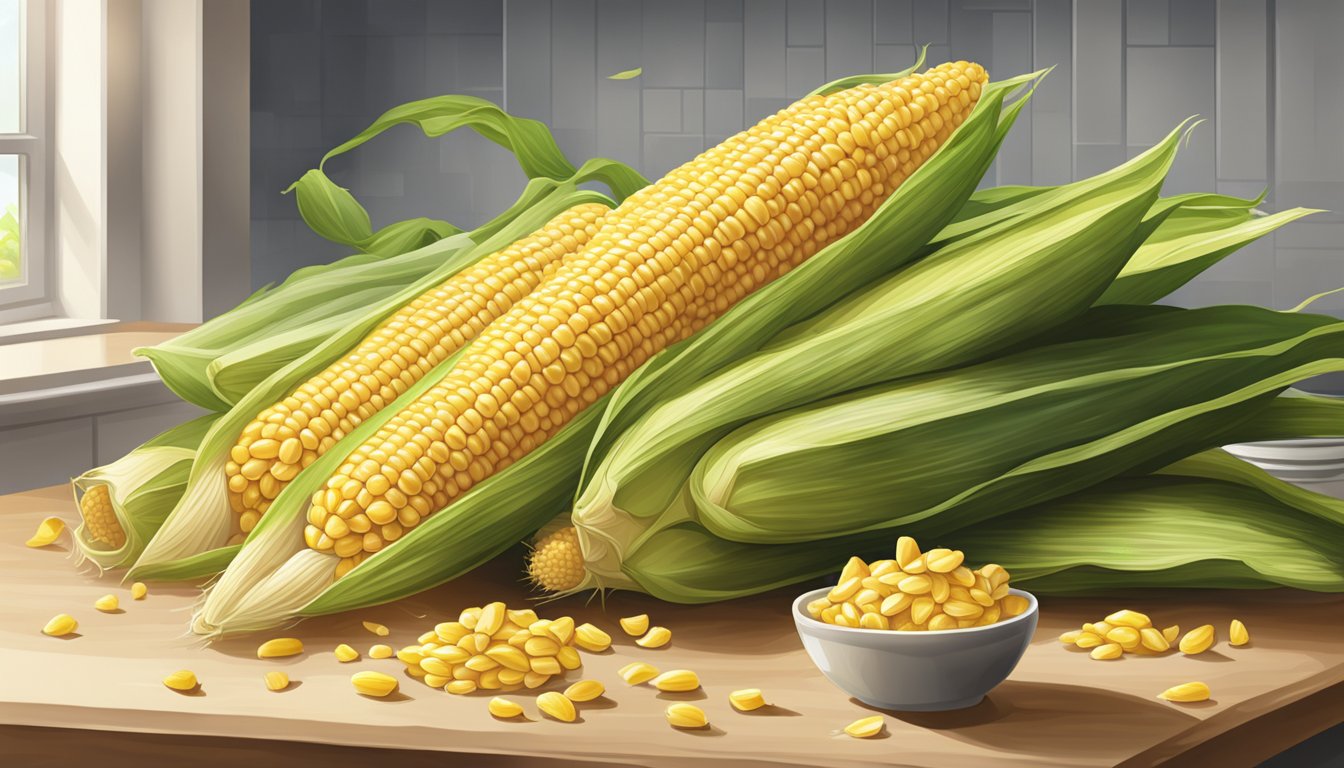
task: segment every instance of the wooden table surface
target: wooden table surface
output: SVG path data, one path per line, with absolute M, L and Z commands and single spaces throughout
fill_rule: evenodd
M 76 565 L 67 540 L 43 550 L 23 544 L 44 515 L 75 516 L 67 489 L 53 488 L 0 498 L 0 751 L 16 765 L 150 765 L 170 754 L 193 766 L 286 764 L 367 765 L 370 760 L 393 758 L 398 766 L 443 765 L 448 752 L 471 754 L 465 765 L 610 765 L 679 766 L 691 763 L 738 766 L 978 766 L 1251 765 L 1341 721 L 1344 704 L 1344 598 L 1283 591 L 1120 594 L 1106 599 L 1044 599 L 1037 636 L 1013 675 L 975 708 L 949 713 L 888 713 L 883 737 L 857 741 L 842 734 L 843 725 L 873 712 L 829 684 L 806 658 L 789 617 L 792 589 L 716 606 L 671 606 L 638 595 L 612 594 L 605 603 L 572 598 L 540 606 L 541 615 L 595 622 L 617 638 L 613 651 L 585 655 L 582 675 L 604 681 L 608 696 L 580 707 L 580 721 L 570 725 L 538 717 L 531 691 L 509 694 L 527 707 L 526 721 L 497 721 L 486 712 L 487 695 L 452 696 L 403 676 L 396 659 L 338 663 L 329 651 L 341 641 L 364 651 L 380 639 L 360 627 L 363 619 L 390 626 L 388 642 L 397 648 L 464 607 L 498 599 L 521 605 L 530 595 L 517 579 L 518 553 L 512 552 L 469 577 L 397 604 L 307 621 L 281 634 L 303 638 L 307 652 L 291 659 L 260 661 L 254 657 L 259 638 L 232 639 L 206 646 L 185 631 L 196 590 L 184 585 L 153 585 L 145 601 L 133 601 L 117 576 Z M 1201 656 L 1130 657 L 1101 663 L 1057 643 L 1057 634 L 1124 606 L 1148 612 L 1159 625 L 1217 626 L 1220 642 Z M 704 690 L 678 695 L 623 684 L 615 670 L 638 658 L 663 669 L 688 668 L 699 672 Z M 644 612 L 674 632 L 668 648 L 642 650 L 618 630 L 616 617 Z M 370 668 L 402 676 L 401 692 L 384 701 L 359 697 L 349 685 L 350 674 Z M 694 700 L 710 717 L 711 729 L 695 732 L 673 730 L 661 713 L 670 700 Z M 1171 684 L 1204 680 L 1214 692 L 1210 702 L 1180 705 L 1154 698 Z M 730 690 L 759 686 L 772 706 L 749 715 L 733 711 L 725 698 Z M 182 667 L 195 671 L 203 685 L 195 695 L 179 695 L 160 684 L 165 675 Z M 78 636 L 52 639 L 39 633 L 48 618 L 63 611 L 79 619 Z M 1253 643 L 1237 649 L 1226 644 L 1226 626 L 1234 616 L 1247 623 Z M 285 670 L 296 684 L 280 694 L 263 688 L 264 672 Z M 101 614 L 93 600 L 109 592 L 120 595 L 123 613 Z

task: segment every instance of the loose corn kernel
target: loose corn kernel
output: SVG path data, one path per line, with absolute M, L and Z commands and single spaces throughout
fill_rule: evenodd
M 665 627 L 654 626 L 642 637 L 636 640 L 636 644 L 646 648 L 659 648 L 664 646 L 671 640 L 671 631 Z
M 167 687 L 176 691 L 183 692 L 190 692 L 198 686 L 198 681 L 196 676 L 191 670 L 179 670 L 170 674 L 163 679 L 163 684 Z
M 131 592 L 133 600 L 143 600 L 147 594 L 147 587 L 145 583 L 141 582 L 134 582 L 131 587 Z
M 642 635 L 648 630 L 649 624 L 649 618 L 647 614 L 642 614 L 619 619 L 619 623 L 624 632 L 630 636 L 637 637 Z
M 1179 650 L 1186 655 L 1196 655 L 1202 653 L 1211 647 L 1215 638 L 1215 631 L 1213 625 L 1203 625 L 1188 632 L 1180 639 Z
M 537 705 L 539 710 L 550 717 L 563 722 L 573 722 L 577 717 L 577 712 L 573 702 L 561 693 L 552 691 L 541 694 L 537 699 Z
M 703 710 L 691 704 L 683 703 L 676 703 L 667 707 L 665 711 L 666 719 L 670 725 L 677 728 L 690 729 L 703 728 L 707 726 L 708 720 Z
M 648 681 L 656 677 L 659 673 L 658 669 L 644 662 L 633 662 L 626 665 L 619 670 L 619 674 L 628 685 L 637 685 Z
M 1119 644 L 1113 643 L 1108 643 L 1098 646 L 1091 651 L 1090 656 L 1096 660 L 1111 660 L 1120 658 L 1123 654 L 1124 650 Z
M 1126 609 L 1122 609 L 1106 617 L 1105 621 L 1109 624 L 1116 626 L 1122 626 L 1129 627 L 1139 630 L 1152 626 L 1151 622 L 1148 616 L 1142 613 Z
M 264 642 L 257 648 L 257 658 L 261 659 L 285 657 L 300 654 L 304 649 L 302 641 L 296 638 L 275 638 Z
M 1248 643 L 1250 639 L 1249 634 L 1243 622 L 1237 619 L 1232 619 L 1229 630 L 1229 641 L 1232 646 L 1242 646 Z
M 372 671 L 360 671 L 351 676 L 351 682 L 357 693 L 367 696 L 378 697 L 386 697 L 398 689 L 398 681 L 393 677 L 383 673 Z
M 1180 634 L 1180 630 L 1179 625 L 1173 625 L 1163 629 L 1162 634 L 1169 644 L 1175 642 Z
M 391 647 L 385 644 L 376 644 L 371 646 L 368 652 L 369 659 L 386 659 L 393 657 L 393 651 Z
M 48 621 L 42 630 L 44 634 L 57 637 L 68 635 L 76 631 L 78 627 L 78 622 L 71 616 L 67 614 L 58 614 Z
M 576 627 L 574 643 L 580 647 L 591 652 L 601 652 L 609 648 L 612 642 L 611 636 L 589 622 Z
M 354 661 L 359 658 L 359 654 L 354 648 L 347 644 L 341 643 L 334 650 L 334 654 L 338 661 L 342 663 L 346 663 Z
M 699 677 L 692 671 L 684 669 L 677 669 L 660 674 L 652 680 L 652 684 L 661 691 L 674 692 L 682 692 L 694 690 L 700 687 Z
M 570 646 L 562 646 L 556 654 L 556 660 L 564 670 L 576 670 L 582 666 L 582 660 L 577 650 Z
M 443 686 L 448 693 L 458 695 L 468 695 L 475 692 L 478 688 L 477 681 L 467 679 L 465 680 L 453 680 Z M 432 687 L 441 687 L 436 685 L 432 685 Z
M 1143 647 L 1151 651 L 1158 652 L 1166 652 L 1170 647 L 1170 643 L 1160 631 L 1152 627 L 1145 627 L 1139 631 L 1141 642 Z
M 602 696 L 605 692 L 605 688 L 602 683 L 596 680 L 586 679 L 575 682 L 564 691 L 564 696 L 574 702 L 586 702 Z
M 40 522 L 34 534 L 25 542 L 27 547 L 36 548 L 48 546 L 56 541 L 65 528 L 65 522 L 59 517 L 47 517 Z
M 523 707 L 519 704 L 509 699 L 502 697 L 493 697 L 488 704 L 489 713 L 498 718 L 505 719 L 513 718 L 523 714 Z
M 376 622 L 364 621 L 361 623 L 366 630 L 380 637 L 385 637 L 389 635 L 389 629 L 385 626 Z
M 1079 629 L 1062 633 L 1059 637 L 1060 642 L 1067 644 L 1074 644 L 1083 634 Z
M 856 738 L 870 738 L 876 736 L 881 733 L 885 725 L 884 718 L 880 715 L 875 715 L 854 721 L 844 728 L 844 732 L 850 736 Z
M 265 674 L 264 679 L 265 684 L 268 690 L 275 692 L 281 691 L 285 689 L 289 686 L 290 682 L 288 675 L 282 671 L 272 671 Z
M 1204 682 L 1190 682 L 1171 687 L 1157 696 L 1168 701 L 1186 703 L 1204 701 L 1209 699 L 1211 694 L 1209 687 Z
M 731 705 L 736 709 L 740 711 L 752 711 L 765 706 L 765 702 L 761 690 L 756 688 L 749 688 L 731 692 L 728 697 Z
M 119 601 L 115 594 L 109 594 L 99 598 L 93 606 L 98 610 L 104 612 L 116 612 L 119 608 Z

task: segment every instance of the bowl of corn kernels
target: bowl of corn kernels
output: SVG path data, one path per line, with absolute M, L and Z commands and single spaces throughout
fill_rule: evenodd
M 844 567 L 836 584 L 801 594 L 794 603 L 794 621 L 808 655 L 830 681 L 865 704 L 895 711 L 943 711 L 973 706 L 1011 673 L 1029 644 L 1037 624 L 1038 603 L 1032 594 L 1009 587 L 1010 574 L 994 563 L 973 569 L 964 564 L 963 552 L 942 548 L 921 552 L 913 538 L 900 537 L 894 558 L 867 562 L 854 556 Z

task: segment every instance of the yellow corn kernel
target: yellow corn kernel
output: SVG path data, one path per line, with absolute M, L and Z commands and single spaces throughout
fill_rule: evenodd
M 652 680 L 652 684 L 661 691 L 674 692 L 682 692 L 694 690 L 700 687 L 699 677 L 692 671 L 684 669 L 676 669 L 660 674 Z
M 94 607 L 101 612 L 116 612 L 119 608 L 119 601 L 115 594 L 109 594 L 99 598 L 94 604 Z
M 362 626 L 368 631 L 380 637 L 385 637 L 389 635 L 389 629 L 385 626 L 375 622 L 367 621 L 363 621 Z
M 1152 627 L 1145 627 L 1139 631 L 1142 647 L 1154 652 L 1166 652 L 1170 647 L 1170 643 L 1162 633 L 1162 632 Z
M 333 652 L 338 661 L 345 663 L 351 662 L 357 660 L 359 656 L 358 652 L 351 646 L 343 643 L 338 645 Z
M 1146 614 L 1126 609 L 1112 613 L 1104 619 L 1109 625 L 1130 627 L 1139 630 L 1152 626 L 1150 618 Z
M 531 689 L 537 688 L 547 683 L 550 679 L 551 675 L 534 671 L 529 671 L 524 673 L 523 682 L 526 688 Z
M 887 618 L 879 613 L 872 613 L 864 612 L 860 618 L 859 625 L 860 628 L 875 630 L 886 630 L 890 627 Z
M 1241 646 L 1245 645 L 1250 641 L 1249 634 L 1243 622 L 1237 619 L 1232 619 L 1229 630 L 1229 641 L 1232 646 Z
M 44 634 L 57 637 L 68 635 L 76 631 L 78 627 L 78 622 L 71 616 L 67 614 L 58 614 L 48 621 L 42 630 Z
M 198 685 L 198 681 L 196 676 L 192 671 L 183 669 L 172 673 L 163 679 L 163 684 L 167 687 L 176 691 L 183 692 L 188 692 L 194 690 Z
M 523 646 L 523 650 L 527 655 L 535 657 L 544 656 L 553 656 L 559 652 L 561 645 L 549 636 L 535 636 L 526 640 Z
M 1097 647 L 1105 643 L 1104 638 L 1092 632 L 1081 632 L 1075 642 L 1076 647 L 1085 649 Z
M 869 576 L 871 572 L 867 563 L 862 559 L 856 556 L 852 556 L 842 569 L 838 582 L 845 582 L 852 578 L 862 579 Z
M 1180 633 L 1179 625 L 1173 625 L 1163 629 L 1162 634 L 1169 644 L 1176 642 L 1177 639 Z
M 416 666 L 427 674 L 448 677 L 452 676 L 454 667 L 451 663 L 433 656 L 422 658 Z
M 1060 642 L 1067 644 L 1074 644 L 1083 634 L 1079 629 L 1062 633 L 1059 637 Z
M 485 655 L 499 664 L 509 669 L 524 672 L 530 670 L 530 663 L 526 654 L 518 648 L 505 644 L 500 644 L 487 649 Z
M 920 557 L 921 553 L 916 541 L 912 537 L 906 536 L 902 536 L 898 538 L 896 546 L 895 559 L 898 566 L 902 569 L 915 560 Z
M 563 694 L 552 691 L 541 694 L 537 699 L 537 705 L 539 710 L 550 717 L 563 722 L 573 722 L 578 716 L 573 702 Z
M 636 637 L 643 635 L 648 629 L 649 625 L 649 618 L 647 614 L 642 614 L 619 619 L 619 623 L 623 631 L 629 636 Z
M 563 668 L 559 663 L 557 658 L 552 656 L 544 656 L 542 657 L 534 657 L 529 660 L 531 672 L 551 676 L 557 675 L 563 673 Z
M 505 719 L 513 718 L 523 714 L 523 707 L 517 703 L 509 699 L 497 696 L 492 698 L 488 705 L 489 712 L 494 716 L 498 718 Z
M 1118 643 L 1105 643 L 1094 648 L 1090 654 L 1092 659 L 1099 660 L 1111 660 L 1120 658 L 1124 654 L 1124 649 Z
M 1179 645 L 1180 651 L 1187 655 L 1196 655 L 1202 653 L 1211 647 L 1215 639 L 1215 631 L 1213 625 L 1203 625 L 1186 633 L 1181 639 Z
M 261 659 L 285 657 L 299 654 L 303 652 L 304 648 L 302 641 L 296 638 L 275 638 L 264 642 L 257 648 L 257 658 Z
M 963 564 L 965 554 L 959 550 L 952 550 L 944 548 L 936 548 L 925 554 L 925 561 L 929 571 L 943 574 L 950 573 Z
M 142 582 L 134 582 L 131 587 L 131 592 L 133 600 L 143 600 L 147 594 L 147 586 Z
M 455 679 L 443 686 L 448 693 L 456 695 L 468 695 L 477 691 L 479 686 L 477 681 L 468 679 Z
M 393 651 L 391 647 L 385 644 L 376 644 L 371 646 L 368 652 L 369 659 L 386 659 L 393 657 Z
M 636 644 L 646 648 L 659 648 L 664 646 L 671 640 L 671 631 L 665 627 L 654 626 L 642 637 L 636 640 Z
M 834 603 L 840 603 L 848 600 L 852 597 L 857 594 L 861 587 L 861 578 L 856 576 L 840 582 L 836 586 L 831 589 L 827 595 L 828 600 Z
M 731 705 L 736 709 L 740 711 L 752 711 L 766 706 L 761 689 L 749 688 L 731 692 L 728 697 Z
M 372 671 L 360 671 L 351 676 L 351 682 L 356 692 L 362 695 L 376 697 L 385 697 L 396 691 L 399 687 L 398 682 L 394 677 L 383 673 Z
M 876 736 L 881 733 L 885 725 L 884 717 L 880 715 L 875 715 L 854 721 L 844 728 L 844 732 L 850 736 L 856 738 L 870 738 Z
M 576 627 L 574 641 L 579 647 L 591 652 L 601 652 L 607 650 L 612 642 L 611 636 L 591 623 L 585 623 Z
M 26 542 L 26 546 L 36 548 L 48 546 L 56 541 L 65 528 L 65 522 L 59 517 L 47 517 L 40 522 L 34 534 Z
M 633 662 L 626 665 L 619 670 L 619 674 L 628 685 L 637 685 L 648 681 L 656 677 L 659 673 L 658 669 L 644 662 Z
M 562 668 L 566 670 L 576 670 L 582 666 L 582 660 L 577 650 L 571 646 L 563 646 L 558 651 L 555 658 Z
M 586 679 L 575 682 L 564 690 L 564 696 L 574 702 L 587 702 L 602 696 L 605 692 L 605 688 L 602 683 L 596 680 Z
M 506 619 L 506 608 L 505 603 L 496 601 L 488 604 L 482 608 L 475 628 L 476 632 L 488 635 L 492 635 L 500 629 Z
M 264 680 L 266 688 L 273 692 L 282 691 L 288 687 L 290 683 L 288 675 L 282 671 L 272 671 L 264 674 Z
M 1133 650 L 1139 647 L 1141 641 L 1139 631 L 1131 626 L 1119 626 L 1114 628 L 1106 635 L 1106 639 L 1111 642 L 1120 645 L 1123 650 Z
M 691 704 L 683 703 L 676 703 L 667 707 L 665 711 L 666 719 L 670 725 L 677 728 L 690 729 L 703 728 L 708 725 L 708 720 L 703 710 Z
M 1189 682 L 1172 687 L 1162 692 L 1158 697 L 1169 701 L 1185 703 L 1205 701 L 1209 699 L 1211 694 L 1209 687 L 1204 682 Z
M 957 619 L 945 613 L 938 613 L 930 618 L 927 625 L 929 631 L 943 631 L 957 628 Z

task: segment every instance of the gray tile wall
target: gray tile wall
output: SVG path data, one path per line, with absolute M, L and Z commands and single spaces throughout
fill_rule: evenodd
M 275 194 L 337 143 L 358 131 L 382 110 L 404 100 L 451 91 L 477 94 L 552 126 L 562 147 L 576 162 L 598 153 L 631 163 L 653 178 L 825 81 L 848 73 L 899 70 L 913 61 L 917 45 L 928 43 L 931 61 L 973 57 L 1001 76 L 1054 66 L 1008 140 L 985 184 L 1055 184 L 1099 172 L 1135 155 L 1193 113 L 1204 120 L 1177 161 L 1167 191 L 1210 189 L 1250 196 L 1268 188 L 1267 210 L 1300 204 L 1344 211 L 1344 2 L 1329 0 L 541 0 L 253 0 L 253 271 L 258 284 L 344 251 L 315 239 L 298 220 L 292 200 Z M 471 225 L 503 207 L 521 187 L 521 175 L 505 153 L 475 136 L 430 141 L 403 128 L 327 166 L 332 176 L 366 202 L 376 224 L 414 215 L 432 215 Z M 1227 259 L 1171 299 L 1185 305 L 1244 300 L 1284 308 L 1324 288 L 1344 285 L 1344 212 L 1316 216 Z M 607 75 L 642 66 L 640 78 L 613 82 Z M 1344 313 L 1344 297 L 1330 297 L 1317 307 Z

